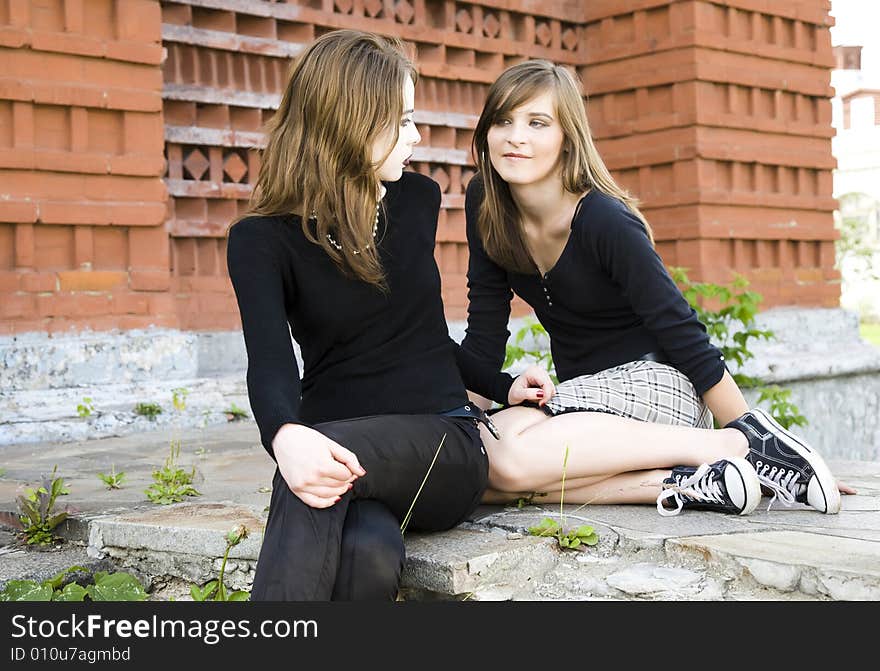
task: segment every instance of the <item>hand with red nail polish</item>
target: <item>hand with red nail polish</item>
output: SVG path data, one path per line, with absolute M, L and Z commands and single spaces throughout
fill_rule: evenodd
M 526 401 L 538 402 L 540 406 L 545 405 L 555 393 L 555 387 L 549 374 L 544 368 L 534 365 L 529 367 L 519 376 L 513 382 L 508 393 L 508 401 L 510 405 L 516 405 Z

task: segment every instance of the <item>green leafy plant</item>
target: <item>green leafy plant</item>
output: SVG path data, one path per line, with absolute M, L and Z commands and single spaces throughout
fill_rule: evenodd
M 674 281 L 682 287 L 682 293 L 696 312 L 700 320 L 706 327 L 711 340 L 721 351 L 728 364 L 736 363 L 731 375 L 741 389 L 754 388 L 759 394 L 758 403 L 768 402 L 770 414 L 786 429 L 794 425 L 805 426 L 808 422 L 790 398 L 791 391 L 776 385 L 767 385 L 758 379 L 739 372 L 744 363 L 755 356 L 748 346 L 752 340 L 770 340 L 776 337 L 773 331 L 755 328 L 755 319 L 762 296 L 748 289 L 748 280 L 737 274 L 730 287 L 706 282 L 690 281 L 685 268 L 671 267 L 670 273 Z M 705 302 L 717 302 L 721 307 L 714 309 L 705 306 Z
M 787 429 L 794 425 L 804 426 L 809 422 L 800 412 L 799 407 L 789 401 L 791 390 L 783 388 L 777 385 L 759 386 L 760 392 L 758 403 L 768 401 L 770 414 L 782 425 Z
M 544 365 L 554 383 L 558 385 L 558 379 L 555 374 L 554 364 L 549 350 L 549 337 L 543 326 L 538 322 L 532 319 L 527 319 L 525 324 L 515 333 L 513 343 L 508 343 L 506 347 L 506 355 L 502 368 L 507 369 L 514 364 L 523 359 L 533 362 L 537 365 Z M 533 349 L 528 349 L 523 346 L 524 342 L 528 337 L 533 344 Z M 548 344 L 546 348 L 539 345 L 543 342 Z
M 560 547 L 564 549 L 575 549 L 582 545 L 593 546 L 597 544 L 599 539 L 592 526 L 582 525 L 565 532 L 564 496 L 566 471 L 569 449 L 567 445 L 564 454 L 562 474 L 562 484 L 560 496 L 560 522 L 548 517 L 543 518 L 539 524 L 528 529 L 530 534 L 541 537 L 555 537 Z
M 172 403 L 176 411 L 181 412 L 186 408 L 186 399 L 190 392 L 187 388 L 178 388 L 172 389 Z
M 0 594 L 0 601 L 12 602 L 17 601 L 142 601 L 148 597 L 136 578 L 130 574 L 122 572 L 111 573 L 101 572 L 95 573 L 93 583 L 84 587 L 76 582 L 63 583 L 69 574 L 79 571 L 83 572 L 87 569 L 80 566 L 72 566 L 59 572 L 52 577 L 39 583 L 32 580 L 10 580 Z
M 545 537 L 553 537 L 557 538 L 559 546 L 566 549 L 577 549 L 580 545 L 593 546 L 598 543 L 598 536 L 592 527 L 587 525 L 582 525 L 565 532 L 561 524 L 552 518 L 546 517 L 537 525 L 529 528 L 529 532 L 533 535 Z
M 245 419 L 249 417 L 247 411 L 239 407 L 235 403 L 231 403 L 229 408 L 224 411 L 228 421 L 236 421 Z
M 154 483 L 146 489 L 145 493 L 150 501 L 159 505 L 166 505 L 182 501 L 184 497 L 201 495 L 192 484 L 195 474 L 195 466 L 188 472 L 176 465 L 180 449 L 180 441 L 171 441 L 169 456 L 166 460 L 163 468 L 153 471 L 152 475 Z
M 24 494 L 17 497 L 19 515 L 3 513 L 0 518 L 4 522 L 19 531 L 28 545 L 50 545 L 58 539 L 54 531 L 69 515 L 69 510 L 56 511 L 55 505 L 58 496 L 62 495 L 65 485 L 62 477 L 56 477 L 57 464 L 49 476 L 43 476 L 41 483 L 38 487 L 26 489 Z
M 125 477 L 125 473 L 121 472 L 117 474 L 115 471 L 115 464 L 111 464 L 111 474 L 105 474 L 100 472 L 97 474 L 100 480 L 107 486 L 109 490 L 120 489 Z
M 155 420 L 156 416 L 162 413 L 163 411 L 160 405 L 156 403 L 139 402 L 135 405 L 134 410 L 135 414 L 148 417 L 151 421 Z
M 76 410 L 79 417 L 86 418 L 90 416 L 94 411 L 94 404 L 92 398 L 88 397 L 83 397 L 81 403 L 76 406 Z
M 200 587 L 195 585 L 191 586 L 190 593 L 194 601 L 247 601 L 250 594 L 246 591 L 239 590 L 229 593 L 226 588 L 224 582 L 225 569 L 229 552 L 231 548 L 237 545 L 248 536 L 247 526 L 239 524 L 225 535 L 226 546 L 217 580 L 212 580 Z
M 137 579 L 130 574 L 122 572 L 109 573 L 103 572 L 96 572 L 94 584 L 86 588 L 88 597 L 94 601 L 139 601 L 144 600 L 148 597 Z
M 532 492 L 524 497 L 520 497 L 515 500 L 513 504 L 518 508 L 516 509 L 521 509 L 526 506 L 534 504 L 534 497 L 546 497 L 548 493 L 544 492 Z
M 771 330 L 763 330 L 755 328 L 755 319 L 762 296 L 748 289 L 748 280 L 740 275 L 736 275 L 730 287 L 708 282 L 696 282 L 689 279 L 686 268 L 670 267 L 670 273 L 674 281 L 681 287 L 682 293 L 706 328 L 711 341 L 720 349 L 727 362 L 735 362 L 737 369 L 755 356 L 749 348 L 749 340 L 769 340 L 775 337 Z M 760 381 L 735 371 L 733 376 L 738 385 L 746 388 L 759 386 Z M 716 302 L 721 305 L 717 310 L 705 306 L 706 302 Z

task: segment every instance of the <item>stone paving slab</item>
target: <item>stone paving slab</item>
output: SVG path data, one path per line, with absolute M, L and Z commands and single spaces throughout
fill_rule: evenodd
M 160 507 L 134 514 L 122 515 L 94 519 L 90 524 L 88 546 L 89 554 L 95 557 L 108 548 L 142 549 L 157 552 L 191 553 L 207 556 L 222 556 L 226 547 L 225 534 L 239 524 L 245 525 L 249 532 L 248 537 L 230 550 L 229 557 L 256 560 L 258 556 L 265 524 L 265 515 L 259 509 L 233 503 L 219 503 L 184 503 Z
M 504 530 L 473 531 L 459 528 L 440 534 L 409 534 L 406 540 L 407 564 L 402 586 L 452 596 L 466 594 L 499 581 L 504 582 L 512 575 L 530 575 L 544 571 L 554 564 L 556 557 L 550 540 L 527 536 L 510 537 Z
M 717 564 L 724 568 L 746 574 L 762 585 L 786 592 L 798 590 L 807 594 L 822 594 L 837 600 L 880 600 L 880 542 L 853 538 L 829 538 L 821 534 L 792 531 L 768 531 L 763 533 L 672 539 L 667 543 L 667 551 L 673 559 L 676 555 L 696 555 L 705 562 Z
M 547 516 L 559 518 L 558 505 L 516 507 L 482 506 L 459 528 L 440 534 L 406 533 L 408 560 L 402 584 L 416 598 L 468 598 L 474 600 L 605 600 L 880 599 L 880 462 L 830 462 L 835 475 L 857 488 L 860 495 L 844 497 L 841 514 L 827 517 L 801 506 L 767 508 L 768 498 L 751 516 L 739 517 L 690 510 L 670 519 L 658 516 L 653 506 L 565 506 L 566 527 L 589 523 L 599 532 L 599 545 L 584 552 L 562 552 L 552 539 L 531 538 L 525 530 Z M 202 583 L 215 576 L 225 545 L 223 535 L 238 522 L 245 522 L 252 535 L 232 551 L 227 570 L 230 584 L 237 589 L 248 589 L 257 559 L 274 465 L 259 444 L 259 434 L 253 422 L 232 422 L 226 425 L 193 429 L 162 428 L 139 434 L 73 443 L 5 446 L 0 453 L 0 510 L 14 511 L 14 497 L 57 463 L 72 492 L 60 501 L 78 512 L 62 529 L 72 551 L 89 551 L 86 559 L 109 562 L 142 575 Z M 180 466 L 196 468 L 196 485 L 202 496 L 172 507 L 155 507 L 144 494 L 153 470 L 162 466 L 172 440 L 181 441 Z M 23 552 L 0 536 L 0 582 L 26 569 L 29 556 L 66 560 L 62 554 Z M 108 491 L 95 474 L 109 471 L 111 463 L 128 478 L 121 490 Z

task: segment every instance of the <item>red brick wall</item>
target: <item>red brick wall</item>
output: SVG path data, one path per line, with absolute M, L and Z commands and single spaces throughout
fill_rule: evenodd
M 448 317 L 461 318 L 466 313 L 463 190 L 473 171 L 467 148 L 488 85 L 504 67 L 528 57 L 542 57 L 573 66 L 584 80 L 593 132 L 610 168 L 621 182 L 641 197 L 666 263 L 687 266 L 695 278 L 726 282 L 734 271 L 746 273 L 767 304 L 837 305 L 840 285 L 833 258 L 829 74 L 833 66 L 827 0 L 728 0 L 722 1 L 618 0 L 479 0 L 301 0 L 297 2 L 100 0 L 0 0 L 0 333 L 162 325 L 193 329 L 238 329 L 237 310 L 226 273 L 224 230 L 244 207 L 259 165 L 251 148 L 261 144 L 260 127 L 277 104 L 291 56 L 321 33 L 345 26 L 401 36 L 413 49 L 420 69 L 416 119 L 423 138 L 413 168 L 436 179 L 444 190 L 437 250 Z
M 667 264 L 690 267 L 693 275 L 708 281 L 728 281 L 734 271 L 745 274 L 764 297 L 763 306 L 786 305 L 838 306 L 839 274 L 834 268 L 832 178 L 830 72 L 835 63 L 830 42 L 828 1 L 781 0 L 771 3 L 758 0 L 667 2 L 644 0 L 626 3 L 607 0 L 586 3 L 587 64 L 580 70 L 589 94 L 588 111 L 599 147 L 619 181 L 642 198 L 646 215 L 655 229 L 658 250 Z
M 139 328 L 152 324 L 177 325 L 177 319 L 168 300 L 167 236 L 164 229 L 166 189 L 163 181 L 159 3 L 145 0 L 0 0 L 0 334 L 75 329 Z

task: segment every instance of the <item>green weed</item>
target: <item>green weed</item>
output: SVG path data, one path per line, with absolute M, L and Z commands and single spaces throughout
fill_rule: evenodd
M 513 504 L 518 508 L 516 509 L 521 509 L 529 505 L 534 505 L 534 497 L 546 497 L 548 493 L 544 492 L 532 492 L 524 497 L 520 497 L 515 500 Z
M 54 531 L 69 515 L 70 510 L 57 511 L 55 506 L 57 498 L 65 492 L 65 484 L 62 477 L 56 477 L 57 469 L 56 464 L 50 476 L 43 476 L 40 486 L 26 489 L 24 494 L 17 497 L 19 515 L 4 513 L 0 516 L 0 520 L 18 530 L 28 545 L 50 545 L 58 539 Z
M 125 477 L 125 473 L 121 472 L 117 474 L 115 471 L 115 464 L 111 464 L 111 474 L 97 473 L 100 480 L 107 486 L 109 490 L 120 489 Z
M 76 411 L 79 417 L 83 418 L 87 418 L 93 413 L 95 409 L 94 404 L 92 398 L 88 397 L 83 397 L 81 403 L 76 406 Z
M 148 417 L 151 421 L 155 420 L 156 416 L 162 413 L 164 411 L 158 403 L 152 403 L 140 402 L 135 405 L 134 410 L 135 414 Z
M 166 505 L 183 501 L 184 497 L 201 495 L 192 484 L 195 474 L 195 466 L 188 472 L 177 466 L 180 448 L 180 441 L 172 441 L 170 447 L 170 455 L 166 460 L 163 468 L 153 471 L 152 475 L 154 483 L 146 489 L 145 493 L 150 501 L 159 505 Z
M 758 403 L 768 402 L 770 414 L 787 429 L 794 425 L 805 426 L 809 422 L 800 412 L 798 407 L 789 400 L 791 392 L 777 385 L 769 385 L 756 378 L 738 372 L 745 362 L 755 357 L 749 346 L 749 340 L 771 340 L 776 337 L 773 331 L 757 329 L 754 320 L 763 296 L 747 289 L 749 282 L 742 276 L 737 274 L 730 287 L 706 282 L 690 281 L 685 268 L 671 267 L 670 272 L 675 282 L 682 286 L 682 293 L 696 312 L 700 320 L 706 327 L 711 340 L 721 351 L 729 366 L 733 362 L 737 365 L 731 368 L 732 377 L 741 389 L 754 388 L 759 394 Z M 716 310 L 704 307 L 704 302 L 716 300 L 721 306 Z
M 560 547 L 566 549 L 575 549 L 582 545 L 593 546 L 598 543 L 598 536 L 591 526 L 583 525 L 565 532 L 564 494 L 567 463 L 569 452 L 567 445 L 564 454 L 562 477 L 562 484 L 560 496 L 560 523 L 549 517 L 543 518 L 539 524 L 528 529 L 530 534 L 541 537 L 555 537 Z
M 507 369 L 515 363 L 524 358 L 533 362 L 537 365 L 542 365 L 546 369 L 554 383 L 558 385 L 558 379 L 555 374 L 554 363 L 549 348 L 549 336 L 541 324 L 532 319 L 527 319 L 523 327 L 518 330 L 514 337 L 513 343 L 509 343 L 506 347 L 506 355 L 502 368 Z M 523 342 L 528 336 L 535 345 L 535 349 L 527 349 L 523 346 Z M 545 347 L 540 346 L 540 342 L 547 343 Z
M 191 586 L 190 593 L 194 601 L 222 601 L 227 602 L 248 600 L 249 592 L 240 590 L 228 593 L 224 583 L 224 576 L 228 555 L 231 548 L 237 545 L 248 536 L 248 528 L 244 525 L 238 525 L 225 535 L 226 546 L 217 580 L 212 580 L 200 587 L 195 585 Z
M 80 566 L 72 566 L 39 583 L 32 580 L 10 580 L 0 594 L 0 601 L 9 602 L 34 601 L 143 601 L 148 597 L 139 582 L 130 574 L 122 572 L 111 573 L 101 572 L 95 573 L 93 583 L 84 587 L 76 582 L 63 583 L 69 573 L 87 570 Z
M 246 419 L 249 417 L 247 411 L 239 407 L 235 403 L 231 403 L 229 408 L 223 411 L 226 416 L 228 421 L 236 421 Z
M 187 388 L 178 388 L 172 389 L 172 402 L 176 411 L 181 412 L 186 408 L 186 399 L 190 392 Z

